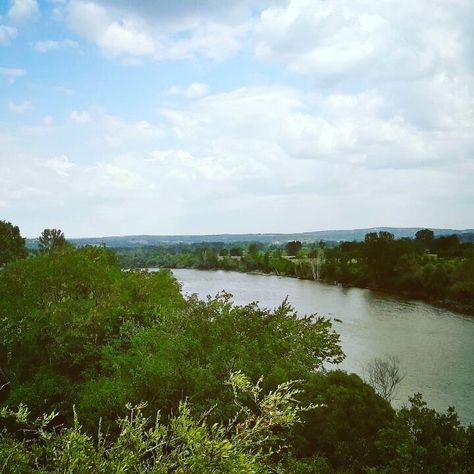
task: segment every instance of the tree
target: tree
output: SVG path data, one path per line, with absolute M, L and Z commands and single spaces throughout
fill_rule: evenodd
M 241 257 L 243 255 L 243 251 L 241 247 L 232 247 L 229 252 L 230 254 L 230 256 L 237 256 Z
M 381 397 L 390 402 L 393 398 L 396 388 L 400 384 L 404 377 L 400 369 L 399 359 L 395 356 L 389 356 L 387 359 L 375 358 L 367 364 L 364 370 L 366 373 L 367 381 Z
M 415 235 L 416 240 L 419 241 L 424 241 L 429 242 L 433 240 L 434 238 L 434 233 L 432 230 L 428 229 L 422 229 L 418 231 L 417 231 Z
M 58 414 L 54 412 L 32 421 L 27 408 L 22 404 L 16 411 L 0 407 L 0 422 L 11 421 L 31 435 L 28 441 L 19 441 L 17 433 L 0 429 L 0 465 L 3 471 L 15 473 L 32 472 L 108 473 L 113 472 L 158 473 L 196 473 L 205 474 L 226 473 L 230 474 L 283 472 L 277 466 L 285 457 L 285 450 L 281 449 L 286 434 L 292 427 L 300 422 L 300 412 L 318 407 L 300 405 L 295 398 L 300 392 L 293 382 L 286 382 L 268 393 L 263 392 L 259 382 L 254 384 L 240 372 L 233 372 L 227 382 L 233 395 L 234 415 L 231 419 L 217 423 L 208 422 L 209 412 L 197 418 L 187 401 L 181 400 L 175 414 L 168 421 L 155 414 L 154 421 L 143 413 L 147 403 L 127 405 L 128 411 L 126 416 L 118 419 L 119 434 L 115 439 L 103 434 L 101 423 L 95 438 L 82 428 L 75 414 L 73 427 L 67 428 L 57 426 L 52 430 L 47 429 L 57 422 Z M 243 400 L 251 402 L 244 405 Z
M 302 244 L 301 242 L 297 240 L 298 241 L 291 241 L 287 242 L 286 247 L 286 249 L 287 255 L 292 256 L 296 256 L 298 252 L 302 248 Z
M 19 229 L 17 226 L 13 226 L 10 222 L 0 221 L 0 266 L 2 266 L 9 262 L 26 256 L 27 254 L 25 243 L 25 239 L 21 237 Z
M 39 238 L 39 250 L 42 252 L 49 252 L 55 249 L 62 247 L 66 244 L 66 240 L 63 232 L 59 229 L 44 229 Z
M 397 473 L 428 473 L 437 474 L 448 473 L 469 474 L 473 472 L 474 446 L 474 426 L 466 427 L 462 426 L 453 407 L 448 408 L 447 413 L 438 413 L 428 407 L 419 393 L 409 398 L 410 405 L 399 410 L 390 424 L 379 432 L 375 443 L 378 449 L 380 461 L 384 465 L 384 469 L 370 472 Z
M 398 257 L 395 251 L 394 240 L 394 234 L 387 232 L 382 231 L 378 232 L 373 232 L 366 234 L 364 241 L 364 249 L 370 278 L 375 285 L 386 285 L 389 278 L 393 275 L 396 262 Z
M 302 405 L 313 404 L 321 405 L 318 410 L 312 410 L 302 413 L 302 419 L 303 423 L 296 426 L 294 432 L 294 437 L 291 442 L 297 456 L 307 458 L 318 454 L 323 456 L 335 467 L 350 466 L 354 469 L 346 472 L 365 472 L 362 466 L 374 464 L 374 441 L 380 429 L 388 425 L 394 415 L 394 411 L 388 402 L 376 394 L 374 390 L 355 374 L 348 374 L 339 370 L 323 373 L 312 373 L 305 382 L 303 392 L 299 398 Z M 321 472 L 312 470 L 307 473 Z

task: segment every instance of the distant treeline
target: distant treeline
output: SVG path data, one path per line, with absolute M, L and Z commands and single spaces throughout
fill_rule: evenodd
M 304 242 L 317 242 L 321 240 L 327 242 L 362 241 L 367 233 L 383 231 L 392 233 L 395 238 L 414 238 L 417 232 L 422 229 L 418 227 L 412 228 L 379 227 L 375 228 L 344 230 L 330 230 L 294 233 L 268 233 L 189 235 L 140 235 L 81 238 L 68 238 L 68 242 L 76 246 L 95 245 L 102 245 L 112 249 L 121 248 L 139 248 L 147 246 L 154 246 L 205 243 L 210 244 L 223 243 L 227 245 L 234 245 L 244 242 L 254 242 L 266 245 L 270 245 L 277 242 L 299 241 Z M 439 229 L 432 229 L 436 237 L 454 235 L 458 235 L 461 241 L 474 241 L 474 229 L 457 230 L 453 229 Z M 37 249 L 40 243 L 38 238 L 26 239 L 26 245 L 28 249 Z
M 464 312 L 474 313 L 474 243 L 461 241 L 458 235 L 435 237 L 431 230 L 423 229 L 417 232 L 415 239 L 405 238 L 395 239 L 393 234 L 383 231 L 367 233 L 363 241 L 332 243 L 302 243 L 298 241 L 291 241 L 281 245 L 246 242 L 229 244 L 223 243 L 178 244 L 134 249 L 122 248 L 117 250 L 124 268 L 164 267 L 171 268 L 221 269 L 248 272 L 270 273 L 306 279 L 316 279 L 348 286 L 364 287 L 391 292 L 409 297 L 418 298 L 446 305 Z

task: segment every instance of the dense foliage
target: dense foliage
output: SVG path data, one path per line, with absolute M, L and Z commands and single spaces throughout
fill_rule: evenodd
M 384 231 L 369 233 L 362 242 L 343 242 L 334 245 L 309 243 L 303 245 L 300 241 L 289 242 L 284 245 L 268 245 L 250 243 L 228 246 L 224 244 L 211 244 L 177 245 L 119 250 L 122 265 L 126 267 L 156 267 L 214 269 L 245 271 L 257 271 L 308 279 L 319 279 L 349 286 L 368 287 L 444 304 L 461 311 L 474 313 L 474 243 L 460 241 L 457 235 L 436 237 L 428 228 L 418 232 L 415 239 L 395 239 L 393 234 Z
M 229 381 L 234 397 L 233 401 L 237 411 L 236 415 L 224 424 L 209 424 L 206 416 L 199 420 L 192 416 L 189 405 L 185 402 L 180 403 L 176 414 L 164 423 L 158 415 L 154 423 L 143 414 L 143 404 L 134 407 L 128 406 L 129 413 L 118 421 L 118 435 L 112 439 L 104 434 L 100 425 L 96 438 L 91 437 L 81 427 L 76 416 L 72 427 L 51 429 L 57 414 L 51 413 L 32 421 L 24 405 L 15 411 L 7 409 L 0 410 L 0 419 L 8 419 L 30 434 L 27 442 L 5 433 L 0 439 L 0 464 L 2 472 L 21 473 L 37 472 L 112 473 L 132 472 L 139 473 L 149 472 L 166 474 L 171 472 L 203 474 L 212 473 L 241 473 L 256 474 L 273 472 L 273 468 L 281 464 L 282 445 L 286 431 L 296 423 L 302 410 L 295 398 L 299 391 L 290 383 L 283 384 L 275 390 L 263 396 L 261 386 L 252 384 L 242 373 L 232 373 Z M 242 397 L 252 400 L 254 406 L 251 410 L 241 402 Z
M 474 444 L 474 429 L 460 426 L 454 411 L 441 415 L 427 408 L 418 395 L 412 401 L 412 407 L 397 412 L 356 375 L 334 370 L 327 372 L 325 366 L 339 363 L 344 357 L 339 340 L 328 319 L 314 316 L 299 317 L 285 301 L 275 310 L 262 309 L 255 304 L 235 306 L 226 292 L 202 302 L 195 297 L 183 298 L 178 285 L 169 272 L 122 271 L 117 256 L 106 248 L 55 245 L 37 255 L 10 262 L 0 272 L 0 373 L 10 384 L 0 384 L 0 472 L 106 472 L 257 473 L 274 472 L 301 473 L 324 472 L 473 472 L 470 462 Z M 258 261 L 264 250 L 255 245 L 246 249 L 242 259 Z
M 0 220 L 0 268 L 7 263 L 16 259 L 21 258 L 26 256 L 25 239 L 21 237 L 20 231 L 18 227 L 13 225 L 9 222 Z
M 40 252 L 47 252 L 58 249 L 60 247 L 66 245 L 66 240 L 63 232 L 59 229 L 44 229 L 40 236 L 38 240 L 38 248 Z

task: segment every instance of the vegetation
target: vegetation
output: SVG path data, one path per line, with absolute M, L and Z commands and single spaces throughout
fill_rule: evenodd
M 376 358 L 369 362 L 364 369 L 366 373 L 368 382 L 376 391 L 376 392 L 386 400 L 390 402 L 392 400 L 398 386 L 405 376 L 401 373 L 398 357 L 390 356 L 386 359 Z
M 164 423 L 158 415 L 154 423 L 143 414 L 143 404 L 134 407 L 128 406 L 129 413 L 118 421 L 119 433 L 112 439 L 105 437 L 100 427 L 96 438 L 84 433 L 76 416 L 72 427 L 53 430 L 49 429 L 56 417 L 55 412 L 30 422 L 28 410 L 22 405 L 16 412 L 7 409 L 0 410 L 0 417 L 12 419 L 19 427 L 27 428 L 32 438 L 27 443 L 7 434 L 0 438 L 0 458 L 5 460 L 3 467 L 8 472 L 81 472 L 109 473 L 113 472 L 196 473 L 269 473 L 281 455 L 281 443 L 286 429 L 298 422 L 301 408 L 295 400 L 298 390 L 290 383 L 283 384 L 274 391 L 264 396 L 259 385 L 252 386 L 248 378 L 240 373 L 232 373 L 229 380 L 234 396 L 234 403 L 237 408 L 237 414 L 225 424 L 209 424 L 205 415 L 200 421 L 193 418 L 189 405 L 185 402 L 180 403 L 176 414 Z M 248 397 L 254 404 L 254 410 L 250 409 L 241 403 L 241 397 Z
M 25 257 L 27 253 L 25 245 L 25 239 L 21 237 L 20 231 L 17 226 L 13 226 L 10 222 L 2 221 L 0 219 L 0 267 L 16 259 Z
M 169 272 L 122 271 L 116 254 L 103 247 L 74 247 L 63 243 L 26 258 L 12 259 L 0 272 L 0 473 L 55 472 L 256 473 L 371 472 L 394 473 L 404 472 L 471 473 L 474 450 L 474 428 L 460 425 L 454 409 L 441 415 L 425 406 L 420 394 L 413 397 L 410 407 L 396 412 L 391 405 L 357 375 L 326 368 L 342 361 L 344 356 L 339 339 L 327 318 L 313 316 L 299 317 L 286 301 L 273 311 L 252 304 L 237 307 L 226 292 L 205 301 L 181 296 L 179 285 Z M 255 244 L 240 254 L 236 248 L 228 249 L 228 259 L 243 260 L 257 268 L 266 250 Z M 199 254 L 208 261 L 223 255 L 200 249 Z M 281 249 L 271 249 L 280 254 L 267 259 L 270 266 L 275 258 L 296 264 L 284 258 Z M 314 247 L 312 258 L 316 260 L 321 247 Z M 298 252 L 309 250 L 303 245 Z
M 307 279 L 318 279 L 347 286 L 367 287 L 442 304 L 474 315 L 474 243 L 460 241 L 457 235 L 435 237 L 429 228 L 417 231 L 415 239 L 395 239 L 392 233 L 384 231 L 368 233 L 362 242 L 343 242 L 331 246 L 324 242 L 303 244 L 298 241 L 289 241 L 286 245 L 247 243 L 227 245 L 223 243 L 186 245 L 182 244 L 157 247 L 146 247 L 139 249 L 118 249 L 122 264 L 126 268 L 136 267 L 143 268 L 152 266 L 174 268 L 222 269 L 248 272 L 256 271 Z
M 61 230 L 57 229 L 44 229 L 38 240 L 38 247 L 40 252 L 48 252 L 59 247 L 66 245 L 66 240 L 64 234 Z

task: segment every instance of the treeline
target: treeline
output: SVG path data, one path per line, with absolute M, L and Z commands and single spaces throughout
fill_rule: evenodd
M 443 304 L 468 313 L 474 313 L 474 242 L 460 242 L 458 235 L 434 237 L 432 230 L 425 229 L 418 232 L 415 239 L 403 238 L 397 239 L 389 232 L 368 233 L 362 242 L 320 243 L 303 243 L 296 241 L 278 245 L 268 245 L 249 243 L 228 246 L 223 243 L 207 244 L 176 245 L 118 250 L 122 265 L 127 268 L 144 268 L 149 267 L 219 269 L 247 272 L 256 271 L 307 279 L 318 279 L 333 283 L 381 290 Z
M 474 311 L 474 243 L 460 242 L 456 235 L 435 238 L 430 230 L 425 229 L 418 232 L 415 239 L 394 239 L 391 234 L 383 232 L 367 234 L 363 242 L 345 242 L 328 252 L 328 257 L 324 268 L 325 278 L 337 280 L 346 285 L 362 286 L 389 291 L 437 302 L 443 302 L 466 311 Z
M 443 415 L 428 408 L 419 394 L 413 397 L 406 408 L 397 411 L 359 376 L 325 368 L 344 359 L 339 337 L 327 318 L 314 316 L 301 317 L 285 302 L 273 311 L 253 305 L 235 306 L 227 293 L 204 301 L 182 297 L 178 283 L 167 270 L 151 273 L 140 271 L 122 271 L 116 254 L 102 247 L 75 248 L 67 244 L 61 232 L 43 232 L 43 246 L 37 254 L 29 255 L 10 241 L 22 238 L 12 225 L 0 222 L 1 255 L 5 255 L 0 275 L 0 473 L 57 472 L 80 473 L 138 472 L 169 473 L 398 473 L 402 472 L 473 473 L 474 427 L 461 426 L 453 408 Z

